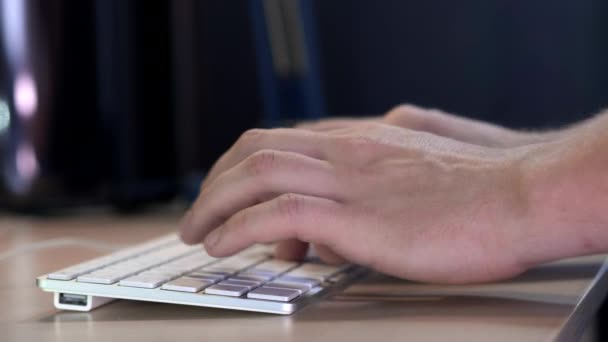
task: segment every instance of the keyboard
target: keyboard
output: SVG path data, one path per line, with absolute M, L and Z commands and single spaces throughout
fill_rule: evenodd
M 50 273 L 37 278 L 37 286 L 43 290 L 54 293 L 54 304 L 56 308 L 66 310 L 89 311 L 117 299 L 135 300 L 282 314 L 291 314 L 313 302 L 345 288 L 366 272 L 364 268 L 352 265 L 329 266 L 313 259 L 302 262 L 285 261 L 273 258 L 271 247 L 263 245 L 256 245 L 233 256 L 225 258 L 215 258 L 208 255 L 201 246 L 187 246 L 180 241 L 176 234 L 170 234 L 136 246 L 125 249 Z

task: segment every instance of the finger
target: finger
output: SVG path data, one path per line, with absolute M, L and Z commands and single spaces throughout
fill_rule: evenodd
M 314 122 L 306 122 L 296 125 L 296 128 L 319 132 L 323 132 L 348 127 L 362 123 L 367 122 L 372 122 L 381 121 L 381 118 L 337 118 L 335 119 L 330 119 L 322 120 Z
M 339 186 L 331 165 L 327 162 L 295 153 L 267 150 L 263 150 L 255 153 L 231 169 L 216 178 L 200 195 L 192 207 L 192 217 L 181 228 L 182 239 L 187 243 L 197 243 L 203 240 L 207 233 L 218 226 L 235 213 L 243 209 L 285 193 L 295 193 L 339 200 Z
M 292 239 L 296 239 L 305 242 L 323 243 L 328 244 L 338 239 L 339 232 L 343 227 L 338 226 L 342 221 L 335 219 L 339 217 L 344 217 L 344 209 L 341 204 L 332 200 L 302 195 L 286 194 L 269 201 L 247 208 L 230 217 L 224 224 L 207 235 L 204 241 L 205 248 L 209 254 L 218 257 L 232 255 L 256 243 L 268 243 Z
M 279 242 L 275 248 L 275 257 L 286 260 L 302 260 L 306 255 L 309 247 L 308 243 L 300 241 L 296 239 L 290 239 L 288 240 Z
M 313 247 L 318 257 L 325 262 L 329 264 L 339 265 L 345 263 L 347 260 L 335 252 L 327 246 L 319 244 L 315 244 Z
M 243 133 L 237 141 L 216 163 L 210 171 L 207 176 L 201 187 L 203 189 L 218 176 L 252 154 L 258 151 L 267 149 L 300 153 L 318 159 L 325 159 L 323 148 L 325 141 L 324 136 L 317 133 L 305 130 L 281 128 L 282 129 L 253 129 Z

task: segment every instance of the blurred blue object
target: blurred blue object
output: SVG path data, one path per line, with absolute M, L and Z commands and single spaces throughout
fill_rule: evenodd
M 264 114 L 263 122 L 265 126 L 273 127 L 294 119 L 316 119 L 326 114 L 322 86 L 319 58 L 317 50 L 317 35 L 311 0 L 251 0 L 250 4 L 255 47 L 257 58 L 258 74 Z

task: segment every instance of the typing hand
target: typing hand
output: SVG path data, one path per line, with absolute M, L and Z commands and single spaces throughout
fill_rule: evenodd
M 298 125 L 298 128 L 321 132 L 325 132 L 373 122 L 388 124 L 409 129 L 427 132 L 464 142 L 488 147 L 507 148 L 554 140 L 562 134 L 558 131 L 550 131 L 541 133 L 533 132 L 517 131 L 480 121 L 458 116 L 437 110 L 432 110 L 410 105 L 402 105 L 393 109 L 383 116 L 367 118 L 338 118 L 328 119 L 312 122 L 304 122 Z
M 472 145 L 423 132 L 408 130 L 385 124 L 369 122 L 325 131 L 294 129 L 252 130 L 247 132 L 216 163 L 202 187 L 200 195 L 182 222 L 181 235 L 184 241 L 191 244 L 203 242 L 209 254 L 220 257 L 231 255 L 255 243 L 282 242 L 279 253 L 291 257 L 304 253 L 307 243 L 314 244 L 322 258 L 328 262 L 351 261 L 394 276 L 427 282 L 458 283 L 489 281 L 512 276 L 524 270 L 520 260 L 522 239 L 526 236 L 527 212 L 521 164 L 526 155 L 525 149 L 497 149 Z

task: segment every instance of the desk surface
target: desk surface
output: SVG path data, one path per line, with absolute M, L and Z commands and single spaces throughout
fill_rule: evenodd
M 118 301 L 88 313 L 62 312 L 53 308 L 52 295 L 35 288 L 34 277 L 106 253 L 123 246 L 140 242 L 171 230 L 179 218 L 176 213 L 159 213 L 142 216 L 120 217 L 101 214 L 90 214 L 76 217 L 51 219 L 8 217 L 0 218 L 0 330 L 13 341 L 81 340 L 118 341 L 125 340 L 173 340 L 178 342 L 208 338 L 224 342 L 245 340 L 269 342 L 286 340 L 303 341 L 331 340 L 366 341 L 440 340 L 463 341 L 489 340 L 498 341 L 521 341 L 570 340 L 580 335 L 604 298 L 608 285 L 603 256 L 576 258 L 540 267 L 510 281 L 494 284 L 467 286 L 431 286 L 375 275 L 353 286 L 340 295 L 312 305 L 291 316 L 283 316 L 196 307 L 129 301 Z

